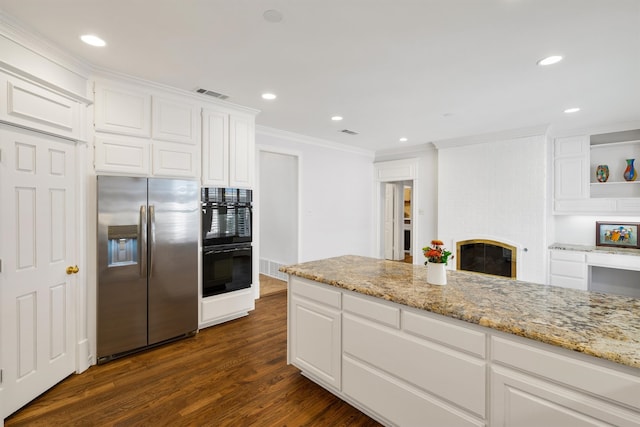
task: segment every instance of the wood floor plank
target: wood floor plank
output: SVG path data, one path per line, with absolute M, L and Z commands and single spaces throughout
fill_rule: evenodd
M 196 336 L 98 366 L 93 366 L 82 375 L 72 375 L 5 420 L 5 426 L 242 426 L 350 426 L 357 427 L 380 426 L 376 422 L 301 375 L 297 369 L 286 364 L 286 291 L 264 296 L 256 301 L 256 310 L 248 316 L 200 331 Z

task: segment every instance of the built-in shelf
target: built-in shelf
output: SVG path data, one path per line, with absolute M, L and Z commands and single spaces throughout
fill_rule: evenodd
M 633 140 L 631 141 L 611 142 L 591 143 L 590 147 L 591 147 L 592 150 L 597 149 L 601 149 L 627 145 L 640 144 L 640 140 Z

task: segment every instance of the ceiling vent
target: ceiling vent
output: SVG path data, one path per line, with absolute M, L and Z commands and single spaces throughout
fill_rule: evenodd
M 340 132 L 351 135 L 358 135 L 359 133 L 348 129 L 344 129 L 339 131 Z
M 202 88 L 198 88 L 197 90 L 196 88 L 196 92 L 202 94 L 217 98 L 223 100 L 225 100 L 229 98 L 229 96 Z

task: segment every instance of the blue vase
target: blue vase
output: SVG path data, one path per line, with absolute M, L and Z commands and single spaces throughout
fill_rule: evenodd
M 627 166 L 624 172 L 624 179 L 627 181 L 635 181 L 637 177 L 637 172 L 634 166 L 634 160 L 636 159 L 626 159 L 627 165 Z

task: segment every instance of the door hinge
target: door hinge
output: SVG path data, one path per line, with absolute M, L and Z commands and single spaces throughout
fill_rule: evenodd
M 0 369 L 0 384 L 2 384 L 3 380 L 3 371 L 4 370 Z

